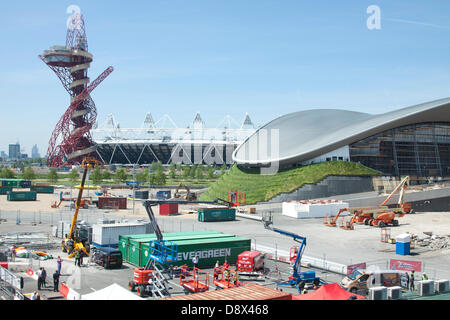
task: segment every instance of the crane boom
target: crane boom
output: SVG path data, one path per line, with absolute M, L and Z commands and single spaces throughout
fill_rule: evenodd
M 400 205 L 402 204 L 404 195 L 404 191 L 407 187 L 409 182 L 409 176 L 406 176 L 400 183 L 391 193 L 380 205 L 380 207 L 384 206 L 392 197 L 400 188 L 402 188 L 401 191 L 398 203 Z

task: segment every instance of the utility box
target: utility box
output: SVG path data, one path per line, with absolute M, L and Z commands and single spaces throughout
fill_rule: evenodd
M 450 292 L 450 281 L 448 280 L 439 280 L 435 281 L 435 292 L 438 293 L 445 293 Z
M 380 286 L 382 287 L 375 287 L 369 288 L 369 299 L 372 300 L 387 300 L 388 294 L 388 292 L 387 287 L 386 287 Z
M 421 296 L 427 296 L 434 295 L 435 293 L 435 285 L 433 280 L 423 280 L 418 282 L 418 295 Z
M 197 210 L 198 217 L 198 221 L 203 222 L 209 222 L 230 221 L 234 221 L 236 218 L 236 209 L 224 208 L 201 208 Z

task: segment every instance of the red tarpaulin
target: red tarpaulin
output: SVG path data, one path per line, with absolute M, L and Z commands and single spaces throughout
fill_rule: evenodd
M 357 299 L 366 299 L 366 297 L 359 295 L 351 293 L 340 287 L 338 283 L 333 283 L 331 284 L 324 285 L 317 289 L 306 294 L 296 295 L 292 295 L 292 300 L 348 300 L 352 296 L 356 296 Z

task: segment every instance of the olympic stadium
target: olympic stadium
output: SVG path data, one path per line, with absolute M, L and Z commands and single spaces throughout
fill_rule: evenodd
M 243 168 L 267 167 L 276 165 L 279 169 L 322 162 L 339 160 L 355 162 L 379 171 L 384 175 L 394 176 L 411 175 L 423 177 L 428 176 L 450 176 L 450 97 L 413 106 L 382 114 L 376 115 L 352 111 L 329 109 L 321 109 L 296 112 L 282 116 L 261 127 L 248 137 L 233 153 L 233 161 Z
M 111 113 L 104 123 L 91 131 L 96 147 L 97 153 L 102 162 L 108 165 L 114 164 L 127 165 L 144 165 L 158 161 L 164 164 L 177 163 L 189 165 L 194 164 L 214 165 L 233 164 L 232 155 L 236 148 L 250 135 L 254 133 L 256 129 L 249 115 L 246 113 L 241 123 L 228 115 L 215 126 L 207 126 L 199 113 L 196 113 L 191 123 L 186 126 L 178 126 L 168 114 L 155 122 L 151 113 L 147 113 L 141 126 L 137 128 L 123 128 Z

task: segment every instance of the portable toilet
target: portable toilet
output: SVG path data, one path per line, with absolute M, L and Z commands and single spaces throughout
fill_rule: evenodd
M 396 254 L 401 255 L 409 255 L 410 253 L 411 242 L 411 238 L 410 234 L 404 233 L 405 234 L 401 234 L 396 237 Z

